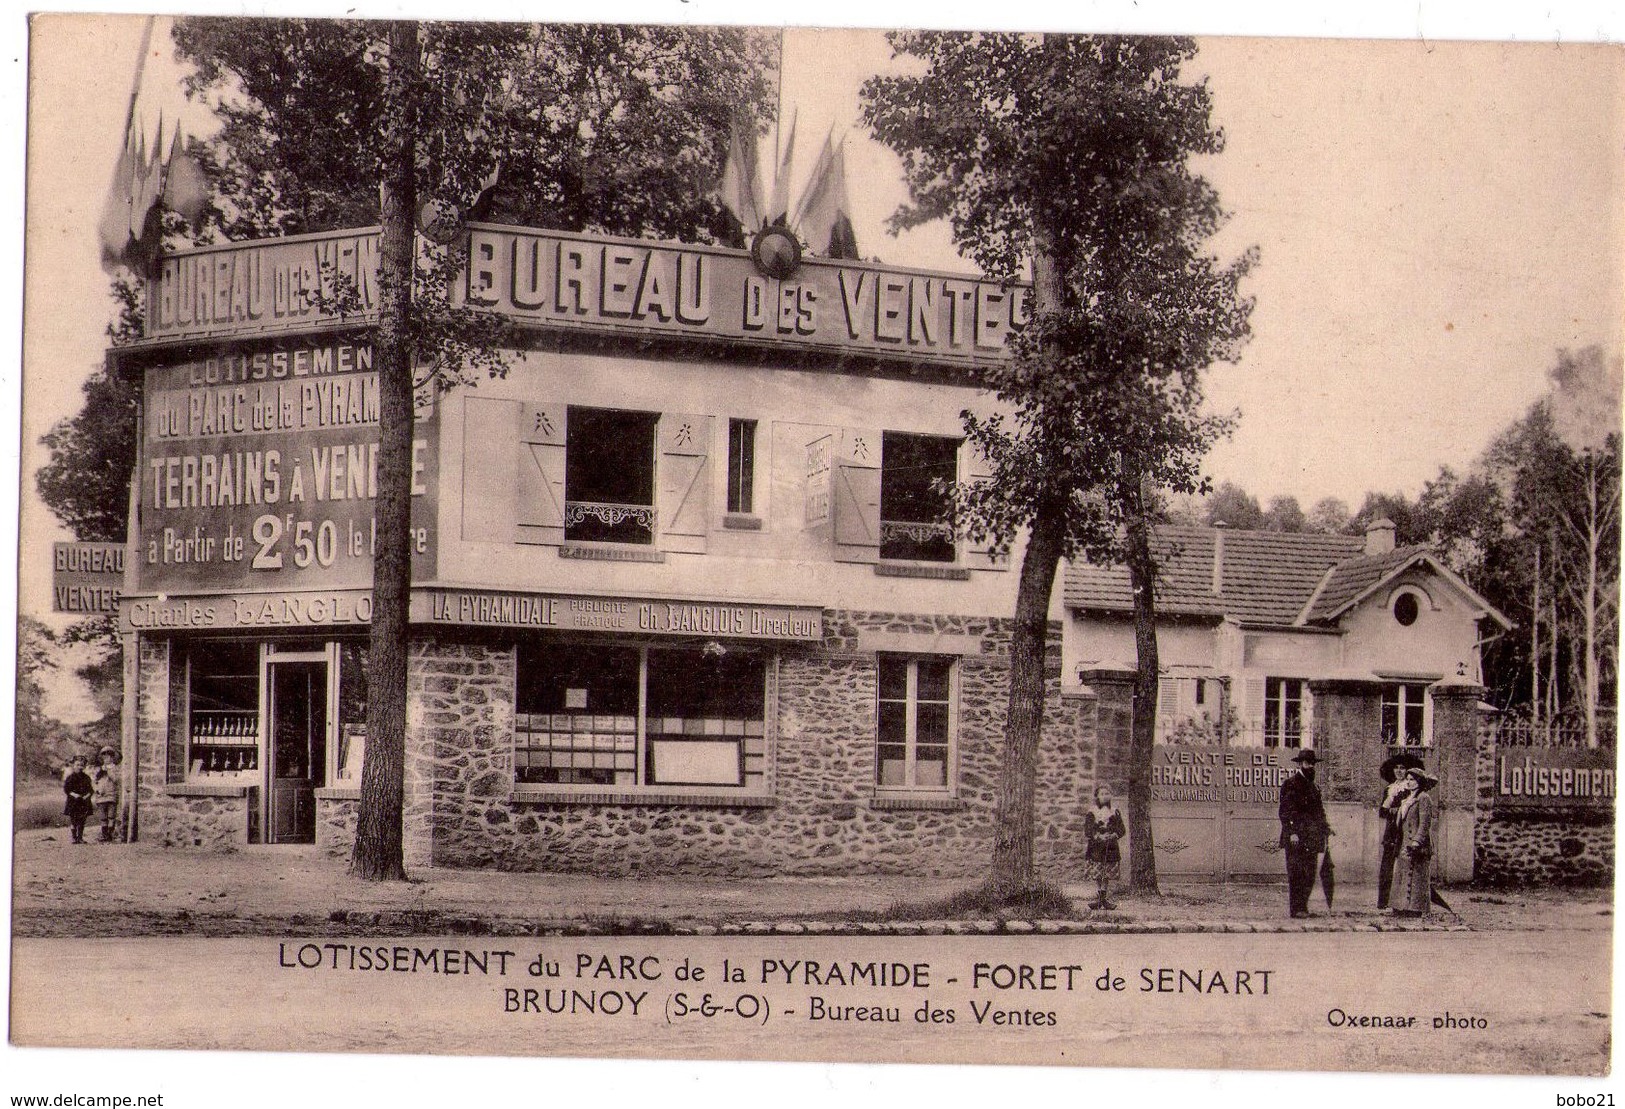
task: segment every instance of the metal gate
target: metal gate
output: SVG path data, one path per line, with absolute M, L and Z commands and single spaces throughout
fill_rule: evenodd
M 1153 752 L 1151 795 L 1157 874 L 1173 878 L 1246 879 L 1260 877 L 1278 877 L 1283 874 L 1278 813 L 1280 783 L 1294 770 L 1292 749 L 1213 745 L 1158 745 Z

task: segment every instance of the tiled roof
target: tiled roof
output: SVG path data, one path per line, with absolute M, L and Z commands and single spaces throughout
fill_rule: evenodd
M 1331 571 L 1307 615 L 1308 622 L 1330 619 L 1345 606 L 1382 580 L 1415 559 L 1431 553 L 1425 546 L 1412 546 L 1377 555 L 1361 555 L 1338 565 Z
M 1364 562 L 1365 539 L 1357 536 L 1251 531 L 1184 526 L 1166 526 L 1155 529 L 1154 541 L 1160 567 L 1157 595 L 1158 614 L 1233 618 L 1244 623 L 1293 625 L 1329 571 L 1343 563 Z M 1067 607 L 1089 611 L 1132 611 L 1132 600 L 1126 568 L 1072 564 L 1064 580 L 1064 600 Z M 1216 553 L 1221 545 L 1218 591 L 1214 590 Z

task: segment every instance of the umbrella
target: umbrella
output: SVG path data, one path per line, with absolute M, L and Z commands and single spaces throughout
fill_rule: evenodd
M 1431 889 L 1430 894 L 1432 903 L 1441 907 L 1453 915 L 1459 916 L 1453 908 L 1439 892 L 1437 889 Z
M 1329 850 L 1322 854 L 1319 872 L 1319 877 L 1328 909 L 1332 907 L 1333 901 L 1335 878 L 1334 867 Z

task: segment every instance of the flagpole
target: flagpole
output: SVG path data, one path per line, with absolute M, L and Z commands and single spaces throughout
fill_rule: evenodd
M 126 140 L 134 120 L 134 115 L 144 73 L 144 67 L 149 53 L 157 15 L 148 15 L 145 21 L 127 109 L 126 124 L 124 135 Z

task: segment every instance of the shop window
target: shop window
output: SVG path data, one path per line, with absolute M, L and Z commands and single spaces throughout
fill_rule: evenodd
M 1385 743 L 1398 746 L 1426 746 L 1429 742 L 1429 722 L 1427 686 L 1421 683 L 1392 683 L 1384 686 L 1381 713 L 1381 733 Z
M 522 785 L 587 786 L 618 789 L 703 787 L 762 791 L 766 784 L 766 658 L 757 651 L 711 644 L 705 647 L 651 647 L 556 643 L 520 645 L 516 710 L 515 781 Z
M 188 659 L 186 776 L 196 779 L 217 779 L 251 775 L 259 770 L 260 690 L 259 646 L 252 643 L 207 643 L 193 648 Z
M 882 438 L 879 509 L 880 513 L 879 558 L 889 560 L 952 562 L 956 561 L 955 531 L 952 522 L 952 491 L 956 482 L 960 441 L 954 438 L 886 432 Z
M 1306 683 L 1299 679 L 1270 677 L 1265 679 L 1265 696 L 1263 720 L 1263 746 L 1277 748 L 1298 748 L 1304 746 L 1307 699 Z
M 565 448 L 565 503 L 564 538 L 572 541 L 653 544 L 655 532 L 655 439 L 658 415 L 651 413 L 572 407 L 568 411 L 568 430 Z
M 757 420 L 729 419 L 729 434 L 727 482 L 727 511 L 731 513 L 754 514 L 754 484 Z
M 953 726 L 952 697 L 953 659 L 944 657 L 914 657 L 882 654 L 878 657 L 877 740 L 877 786 L 883 791 L 948 793 L 951 788 L 950 770 Z

